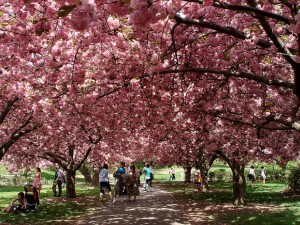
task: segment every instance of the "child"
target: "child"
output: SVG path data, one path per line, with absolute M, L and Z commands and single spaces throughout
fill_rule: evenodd
M 202 192 L 202 181 L 200 167 L 199 165 L 196 165 L 194 173 L 193 172 L 194 177 L 194 181 L 196 185 L 197 190 L 200 192 Z
M 250 186 L 253 187 L 253 184 L 255 179 L 255 175 L 254 166 L 251 166 L 248 173 L 249 183 L 250 181 Z
M 264 168 L 264 166 L 262 166 L 260 172 L 260 176 L 262 180 L 262 183 L 265 183 L 266 176 L 266 172 Z

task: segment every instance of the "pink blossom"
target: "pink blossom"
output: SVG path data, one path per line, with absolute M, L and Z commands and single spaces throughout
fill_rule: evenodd
M 205 6 L 209 6 L 213 4 L 214 0 L 203 0 L 204 7 Z
M 82 5 L 78 6 L 74 9 L 72 11 L 71 19 L 72 19 L 71 23 L 74 29 L 79 30 L 77 31 L 82 31 L 88 28 L 92 22 L 96 20 L 97 18 L 97 13 L 95 9 L 95 5 L 93 0 L 84 0 L 82 3 Z
M 294 57 L 294 61 L 297 63 L 300 63 L 300 56 L 299 55 L 295 55 Z

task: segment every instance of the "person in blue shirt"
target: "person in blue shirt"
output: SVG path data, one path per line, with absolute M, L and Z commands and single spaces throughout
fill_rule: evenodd
M 117 195 L 118 193 L 119 197 L 123 194 L 123 179 L 122 175 L 125 174 L 125 162 L 121 162 L 120 165 L 114 172 L 115 183 L 114 188 L 114 197 L 118 196 Z
M 147 163 L 145 168 L 143 169 L 143 173 L 145 176 L 144 190 L 148 191 L 148 192 L 150 191 L 150 187 L 151 177 L 152 169 L 151 169 L 149 164 Z

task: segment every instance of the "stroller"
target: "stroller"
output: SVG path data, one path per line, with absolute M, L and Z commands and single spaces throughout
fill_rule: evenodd
M 32 185 L 25 185 L 24 188 L 25 192 L 26 204 L 26 212 L 31 212 L 29 211 L 34 210 L 34 212 L 36 212 L 38 211 L 39 203 L 39 198 L 37 189 Z

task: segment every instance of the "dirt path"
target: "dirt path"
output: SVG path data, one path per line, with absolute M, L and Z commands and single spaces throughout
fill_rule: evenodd
M 99 203 L 99 209 L 96 209 L 96 211 L 84 217 L 79 220 L 75 224 L 79 225 L 88 224 L 102 224 L 109 225 L 113 224 L 132 225 L 190 225 L 181 209 L 180 205 L 177 204 L 173 196 L 169 193 L 160 189 L 153 188 L 151 192 L 144 192 L 140 188 L 140 194 L 135 202 L 128 202 L 126 197 L 117 198 L 117 202 L 113 203 L 107 203 L 102 207 Z

